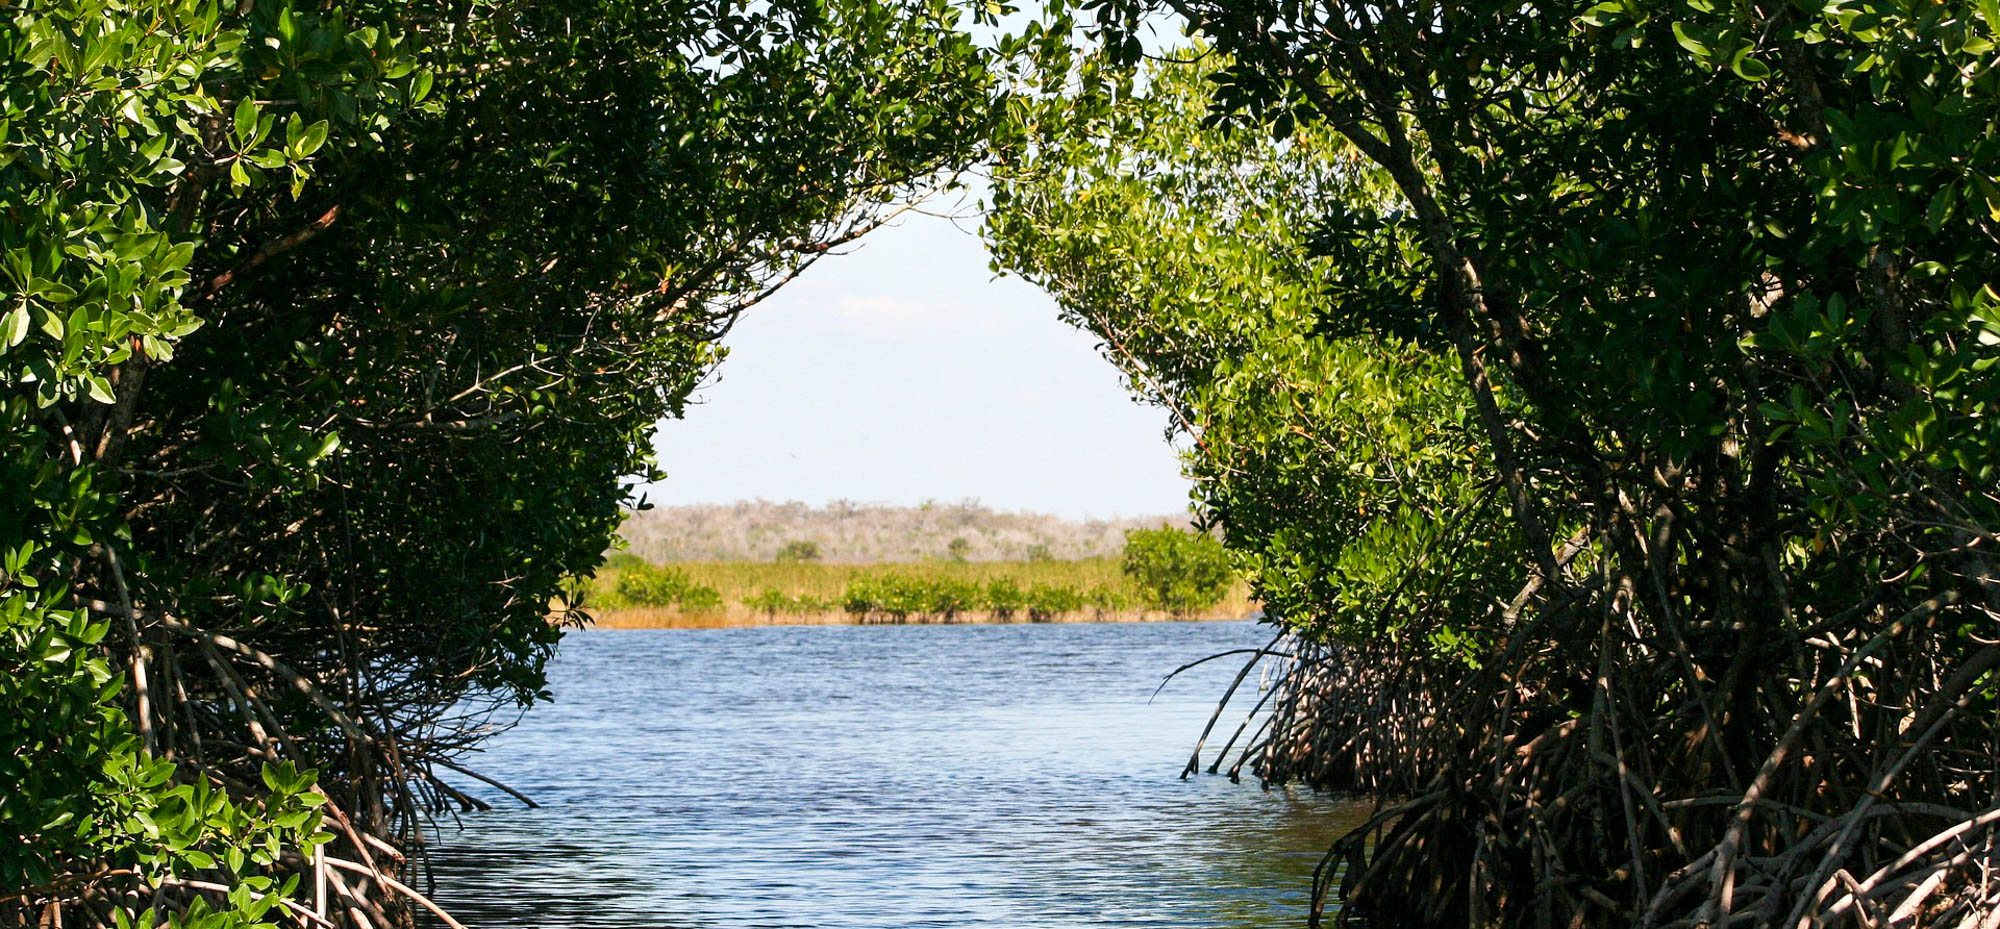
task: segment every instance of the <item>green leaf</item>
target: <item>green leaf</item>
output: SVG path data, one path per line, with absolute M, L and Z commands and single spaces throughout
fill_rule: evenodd
M 26 303 L 18 305 L 3 318 L 0 318 L 0 349 L 10 349 L 24 340 L 29 327 L 29 314 Z
M 1940 230 L 1953 213 L 1958 191 L 1957 185 L 1945 182 L 1933 196 L 1926 211 L 1925 220 L 1926 226 L 1934 232 Z
M 1690 33 L 1685 24 L 1676 23 L 1672 25 L 1672 31 L 1678 43 L 1684 48 L 1699 57 L 1706 57 L 1709 52 L 1709 47 Z
M 296 148 L 296 152 L 299 157 L 310 156 L 321 148 L 328 136 L 328 122 L 323 119 L 312 124 L 305 132 Z
M 1732 69 L 1736 75 L 1746 80 L 1754 82 L 1762 81 L 1770 76 L 1771 70 L 1768 66 L 1755 58 L 1742 54 L 1732 64 Z
M 247 95 L 236 105 L 233 122 L 236 139 L 240 147 L 247 147 L 254 144 L 258 118 L 258 111 L 253 99 Z

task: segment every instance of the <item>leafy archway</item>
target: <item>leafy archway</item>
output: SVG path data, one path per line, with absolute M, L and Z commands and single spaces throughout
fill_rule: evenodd
M 462 799 L 454 755 L 481 737 L 488 715 L 535 702 L 565 614 L 565 585 L 600 562 L 631 475 L 648 473 L 652 425 L 678 412 L 736 314 L 924 188 L 976 158 L 992 104 L 992 80 L 953 7 L 943 2 L 635 3 L 619 0 L 442 4 L 89 0 L 8 8 L 0 42 L 0 246 L 6 269 L 0 340 L 0 924 L 402 924 L 425 899 L 409 886 L 427 812 Z

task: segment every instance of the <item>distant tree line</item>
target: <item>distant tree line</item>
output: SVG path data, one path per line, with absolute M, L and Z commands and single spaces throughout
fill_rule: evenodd
M 720 504 L 660 506 L 633 512 L 619 531 L 631 551 L 651 561 L 771 561 L 797 543 L 817 546 L 821 560 L 834 563 L 876 563 L 959 557 L 972 561 L 1010 561 L 1031 559 L 1038 550 L 1054 560 L 1118 556 L 1127 530 L 1168 523 L 1187 526 L 1183 513 L 1099 519 L 1072 519 L 1048 514 L 1000 511 L 971 501 L 910 506 L 835 501 L 825 506 L 759 501 Z M 964 540 L 954 552 L 953 539 Z

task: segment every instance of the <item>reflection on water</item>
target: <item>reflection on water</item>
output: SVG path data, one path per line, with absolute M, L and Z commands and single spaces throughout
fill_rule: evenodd
M 473 763 L 545 804 L 529 811 L 488 790 L 496 811 L 464 815 L 462 831 L 447 824 L 433 859 L 440 902 L 473 929 L 848 927 L 859 929 L 986 926 L 1019 929 L 1132 926 L 1301 927 L 1312 869 L 1329 843 L 1360 811 L 1325 798 L 1176 775 L 1209 710 L 1238 665 L 1220 660 L 1185 674 L 1148 704 L 1163 673 L 1194 657 L 1262 644 L 1269 635 L 1249 622 L 1103 625 L 784 627 L 720 630 L 610 630 L 573 633 L 551 671 L 557 703 L 537 708 Z

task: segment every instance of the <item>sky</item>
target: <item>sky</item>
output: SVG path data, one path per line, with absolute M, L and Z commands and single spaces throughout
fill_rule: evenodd
M 667 479 L 641 489 L 655 506 L 760 499 L 821 504 L 840 499 L 910 505 L 971 499 L 999 510 L 1051 513 L 1075 519 L 1159 515 L 1185 511 L 1189 486 L 1163 433 L 1169 414 L 1131 399 L 1116 369 L 1097 353 L 1094 338 L 1061 322 L 1050 297 L 1016 277 L 994 279 L 974 219 L 905 213 L 896 226 L 873 231 L 845 254 L 828 256 L 744 316 L 724 341 L 730 355 L 699 391 L 683 420 L 662 422 L 654 438 Z

